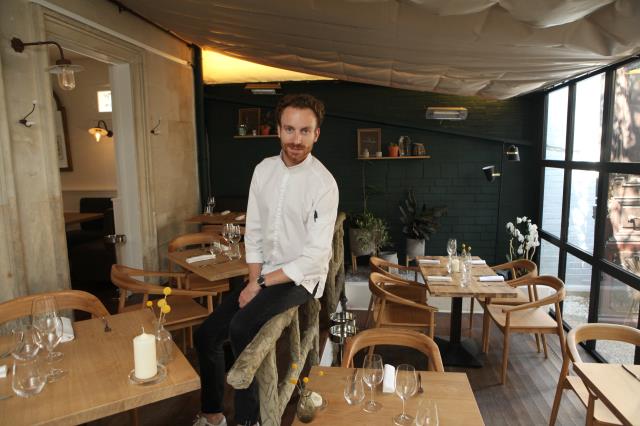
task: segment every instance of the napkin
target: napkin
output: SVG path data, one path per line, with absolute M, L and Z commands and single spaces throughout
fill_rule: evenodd
M 438 259 L 418 259 L 417 262 L 421 264 L 434 265 L 438 265 L 440 264 L 440 260 Z
M 395 392 L 395 367 L 386 363 L 384 366 L 383 389 L 383 393 L 391 393 Z
M 220 213 L 221 217 L 222 216 L 226 215 L 230 213 L 230 210 L 226 210 Z
M 481 276 L 479 277 L 479 281 L 484 282 L 502 282 L 504 281 L 504 277 L 500 275 L 492 275 L 490 276 Z
M 62 337 L 60 341 L 62 343 L 70 341 L 74 339 L 74 332 L 70 318 L 65 317 L 61 317 L 62 325 Z
M 240 221 L 245 219 L 245 215 L 243 214 L 244 215 L 240 215 L 235 218 L 236 221 Z
M 190 257 L 186 259 L 186 262 L 190 264 L 192 263 L 215 259 L 215 255 L 209 254 L 205 254 L 201 255 Z
M 0 366 L 0 378 L 5 378 L 7 375 L 7 365 L 4 365 Z
M 427 276 L 427 281 L 430 282 L 451 282 L 452 280 L 453 279 L 449 276 Z
M 486 261 L 482 259 L 472 259 L 471 262 L 472 265 L 486 265 Z
M 217 250 L 218 250 L 222 252 L 229 251 L 230 249 L 230 247 L 226 245 L 219 242 L 214 242 L 213 244 Z

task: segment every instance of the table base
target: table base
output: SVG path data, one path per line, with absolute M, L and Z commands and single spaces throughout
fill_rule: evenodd
M 439 348 L 444 366 L 475 368 L 481 368 L 483 365 L 479 357 L 482 356 L 479 345 L 473 339 L 463 339 L 457 343 L 452 343 L 436 336 L 435 341 Z

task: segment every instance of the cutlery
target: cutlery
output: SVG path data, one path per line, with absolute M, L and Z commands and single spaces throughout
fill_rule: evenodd
M 418 393 L 423 393 L 423 388 L 421 382 L 421 375 L 422 374 L 418 373 Z
M 621 364 L 622 368 L 630 374 L 636 379 L 640 381 L 640 376 L 639 376 L 630 369 L 623 364 Z
M 109 325 L 105 317 L 104 316 L 100 318 L 104 324 L 104 332 L 108 332 L 112 331 L 112 330 Z

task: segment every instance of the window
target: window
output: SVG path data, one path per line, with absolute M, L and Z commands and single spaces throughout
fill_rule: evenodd
M 591 265 L 583 261 L 572 255 L 568 254 L 567 257 L 565 273 L 565 282 L 566 296 L 563 305 L 563 318 L 571 327 L 588 322 L 589 299 L 591 284 L 591 276 L 592 270 Z
M 99 112 L 112 112 L 111 92 L 109 89 L 105 91 L 97 91 L 97 95 L 98 109 Z
M 558 272 L 559 260 L 559 248 L 543 239 L 540 247 L 540 260 L 539 275 L 550 275 L 557 276 Z
M 635 327 L 637 322 L 640 304 L 640 292 L 608 275 L 603 273 L 601 280 L 599 311 L 598 316 L 599 322 L 619 324 Z M 610 341 L 598 341 L 596 344 L 598 352 L 609 362 L 620 363 L 634 363 L 634 347 L 631 345 L 626 345 L 622 343 Z
M 546 168 L 544 174 L 544 193 L 542 227 L 543 229 L 557 237 L 560 237 L 562 207 L 564 170 L 556 168 Z
M 600 150 L 602 131 L 603 108 L 605 73 L 591 77 L 576 84 L 576 100 L 574 130 L 573 161 L 599 161 L 600 157 Z
M 596 211 L 596 190 L 597 186 L 598 172 L 581 170 L 572 170 L 568 236 L 568 243 L 587 251 L 593 254 L 594 236 L 594 231 Z
M 565 154 L 567 122 L 568 98 L 568 89 L 566 87 L 550 93 L 548 97 L 546 132 L 546 159 L 551 160 L 565 160 Z
M 616 70 L 615 81 L 614 108 L 614 114 L 612 126 L 613 135 L 611 145 L 611 161 L 618 162 L 640 162 L 640 60 Z

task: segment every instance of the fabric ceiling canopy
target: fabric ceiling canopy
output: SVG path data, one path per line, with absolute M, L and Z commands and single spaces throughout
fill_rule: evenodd
M 187 1 L 161 0 L 119 0 L 122 4 L 201 47 L 261 64 L 338 79 L 415 90 L 503 99 L 538 89 L 610 64 L 640 53 L 640 0 L 191 0 Z

